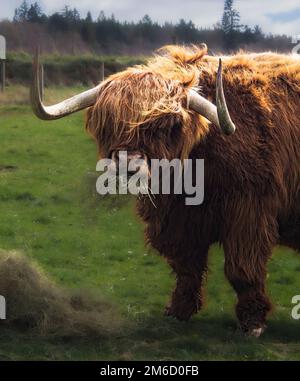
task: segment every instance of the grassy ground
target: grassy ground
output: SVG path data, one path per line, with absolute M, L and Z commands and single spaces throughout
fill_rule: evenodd
M 94 290 L 119 307 L 124 320 L 122 331 L 103 339 L 83 338 L 65 339 L 31 336 L 25 333 L 1 329 L 0 359 L 64 359 L 68 360 L 125 359 L 160 359 L 193 360 L 214 359 L 269 360 L 300 359 L 300 322 L 291 318 L 291 297 L 300 293 L 300 260 L 291 250 L 277 247 L 269 266 L 268 290 L 276 307 L 269 320 L 269 328 L 260 340 L 245 338 L 237 332 L 234 314 L 235 295 L 224 278 L 222 250 L 216 247 L 211 249 L 206 308 L 188 323 L 179 323 L 162 315 L 163 308 L 168 300 L 174 280 L 167 265 L 152 251 L 144 247 L 142 233 L 143 227 L 134 215 L 134 199 L 121 197 L 101 199 L 94 194 L 95 178 L 96 151 L 93 143 L 85 133 L 83 127 L 83 113 L 50 124 L 36 119 L 26 104 L 25 89 L 22 103 L 12 104 L 19 91 L 15 87 L 5 97 L 0 98 L 0 224 L 0 248 L 7 250 L 17 249 L 38 262 L 41 266 L 58 284 L 72 288 L 84 288 Z M 51 97 L 63 97 L 69 90 L 51 90 Z

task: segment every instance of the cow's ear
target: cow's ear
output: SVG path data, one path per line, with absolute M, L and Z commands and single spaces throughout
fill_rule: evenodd
M 87 110 L 85 120 L 85 127 L 87 132 L 93 137 L 95 137 L 95 123 L 92 123 L 92 107 L 91 107 Z

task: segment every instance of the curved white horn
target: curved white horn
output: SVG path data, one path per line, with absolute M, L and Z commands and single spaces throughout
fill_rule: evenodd
M 227 106 L 226 101 L 224 94 L 223 88 L 222 73 L 222 61 L 220 58 L 219 62 L 219 66 L 217 75 L 216 92 L 216 99 L 217 107 L 212 103 L 192 89 L 189 92 L 189 107 L 201 115 L 220 128 L 221 128 L 224 133 L 228 135 L 233 134 L 236 128 L 230 117 Z
M 227 106 L 223 88 L 222 69 L 222 61 L 220 57 L 219 62 L 219 64 L 217 76 L 216 91 L 216 100 L 219 123 L 224 133 L 227 135 L 234 133 L 236 128 L 234 123 L 232 122 Z
M 41 100 L 40 87 L 40 71 L 39 54 L 37 50 L 33 63 L 33 73 L 32 84 L 30 90 L 30 98 L 31 104 L 33 111 L 38 118 L 45 120 L 53 120 L 58 119 L 76 112 L 89 107 L 95 103 L 100 89 L 100 85 L 97 86 L 91 89 L 76 95 L 57 104 L 50 106 L 45 106 Z

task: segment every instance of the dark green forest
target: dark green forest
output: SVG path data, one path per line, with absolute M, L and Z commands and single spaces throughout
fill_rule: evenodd
M 155 49 L 166 44 L 198 44 L 205 41 L 212 53 L 223 52 L 232 52 L 241 49 L 252 51 L 274 50 L 284 52 L 290 51 L 292 46 L 291 38 L 285 35 L 279 36 L 264 33 L 261 26 L 250 27 L 243 24 L 238 11 L 235 7 L 233 0 L 225 0 L 223 17 L 209 28 L 202 28 L 187 20 L 179 19 L 177 23 L 167 22 L 160 24 L 146 15 L 138 22 L 129 22 L 117 20 L 113 15 L 107 15 L 102 12 L 94 20 L 90 11 L 83 17 L 76 8 L 65 6 L 59 11 L 52 14 L 46 14 L 38 2 L 31 3 L 24 0 L 16 10 L 12 20 L 1 20 L 0 25 L 0 33 L 6 37 L 9 51 L 17 51 L 32 52 L 36 45 L 40 45 L 44 53 L 84 54 L 83 53 L 124 55 L 131 54 L 148 54 Z

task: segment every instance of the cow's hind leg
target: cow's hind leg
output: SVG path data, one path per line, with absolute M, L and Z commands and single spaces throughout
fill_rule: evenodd
M 264 331 L 265 325 L 266 317 L 271 308 L 271 304 L 265 290 L 265 282 L 267 270 L 267 262 L 272 253 L 272 249 L 277 239 L 277 228 L 275 220 L 272 220 L 268 214 L 264 214 L 262 209 L 256 216 L 254 213 L 255 209 L 248 208 L 248 216 L 239 219 L 238 223 L 233 222 L 233 226 L 234 230 L 230 231 L 224 242 L 225 260 L 225 274 L 236 292 L 238 297 L 238 301 L 236 307 L 236 313 L 242 331 L 249 335 L 258 337 Z
M 242 263 L 238 260 L 235 261 L 236 258 L 225 258 L 225 274 L 238 296 L 238 301 L 236 307 L 236 314 L 242 331 L 253 336 L 259 336 L 264 330 L 267 313 L 271 310 L 271 304 L 265 292 L 266 266 L 267 258 L 258 258 L 259 252 L 257 257 L 251 265 L 252 269 L 248 267 L 247 263 Z
M 203 302 L 203 292 L 202 287 L 207 271 L 207 261 L 208 247 L 205 247 L 192 254 L 188 254 L 182 255 L 182 251 L 177 257 L 173 252 L 171 256 L 167 256 L 167 260 L 176 275 L 176 286 L 173 292 L 170 304 L 166 308 L 165 315 L 172 316 L 179 320 L 186 321 L 195 313 L 201 309 Z

